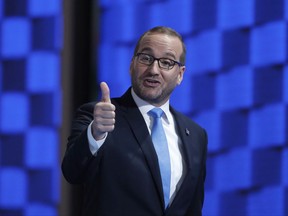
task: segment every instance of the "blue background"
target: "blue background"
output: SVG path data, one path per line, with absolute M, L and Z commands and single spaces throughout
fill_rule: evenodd
M 164 25 L 172 27 L 182 34 L 187 46 L 187 60 L 184 80 L 174 93 L 171 102 L 174 107 L 186 114 L 207 129 L 209 140 L 209 148 L 207 166 L 206 192 L 204 210 L 204 215 L 211 216 L 241 216 L 245 215 L 258 216 L 277 216 L 288 215 L 288 91 L 287 42 L 288 0 L 243 0 L 239 1 L 223 0 L 140 0 L 136 1 L 130 0 L 115 1 L 104 0 L 100 1 L 101 14 L 99 34 L 100 38 L 98 66 L 98 81 L 106 81 L 110 87 L 111 96 L 121 96 L 130 85 L 129 66 L 133 53 L 134 46 L 139 36 L 149 28 L 158 25 Z
M 61 60 L 60 53 L 62 41 L 62 2 L 58 0 L 0 0 L 0 215 L 7 216 L 27 215 L 32 216 L 49 216 L 58 215 L 58 207 L 60 200 L 60 178 L 59 165 L 60 155 L 59 130 L 61 122 Z
M 264 216 L 277 216 L 288 215 L 288 91 L 287 42 L 288 0 L 244 0 L 238 1 L 222 0 L 103 0 L 99 2 L 100 20 L 98 57 L 95 61 L 97 65 L 97 83 L 104 80 L 109 84 L 112 96 L 121 96 L 130 85 L 129 66 L 136 41 L 143 32 L 156 25 L 168 25 L 182 34 L 187 46 L 187 68 L 182 85 L 175 91 L 170 103 L 180 111 L 186 114 L 207 129 L 209 137 L 209 145 L 204 216 L 235 216 L 239 215 Z M 0 0 L 0 215 L 16 215 L 47 216 L 58 215 L 57 210 L 60 201 L 60 180 L 59 161 L 61 160 L 59 130 L 62 123 L 61 55 L 62 43 L 62 0 Z

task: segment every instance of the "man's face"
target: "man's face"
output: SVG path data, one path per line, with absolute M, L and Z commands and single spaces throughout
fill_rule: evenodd
M 171 94 L 175 87 L 181 83 L 185 69 L 185 66 L 180 66 L 175 64 L 173 68 L 169 70 L 161 69 L 158 64 L 158 61 L 156 60 L 149 66 L 138 62 L 137 56 L 132 59 L 130 66 L 130 73 L 132 82 L 132 86 L 136 94 L 141 98 L 146 101 L 155 106 L 160 106 L 164 104 L 169 98 Z M 178 38 L 162 34 L 149 34 L 144 36 L 137 52 L 142 53 L 148 54 L 156 58 L 166 58 L 174 60 L 178 62 L 183 51 L 181 42 Z

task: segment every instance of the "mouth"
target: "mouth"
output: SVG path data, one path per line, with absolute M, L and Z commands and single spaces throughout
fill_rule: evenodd
M 148 78 L 146 79 L 145 79 L 143 83 L 145 87 L 150 87 L 154 88 L 160 86 L 161 84 L 161 82 L 157 80 L 149 78 Z

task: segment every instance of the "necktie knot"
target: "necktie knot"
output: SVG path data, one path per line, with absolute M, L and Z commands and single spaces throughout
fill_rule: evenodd
M 153 117 L 156 118 L 161 118 L 164 113 L 164 111 L 160 108 L 155 108 L 151 109 L 148 113 L 149 114 Z

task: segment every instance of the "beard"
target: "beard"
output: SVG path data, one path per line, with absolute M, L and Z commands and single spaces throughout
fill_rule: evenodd
M 160 85 L 154 87 L 145 85 L 145 79 L 150 77 L 149 76 L 145 77 L 141 77 L 139 78 L 135 76 L 132 75 L 131 80 L 132 86 L 134 91 L 137 95 L 139 97 L 149 103 L 155 106 L 160 106 L 167 102 L 169 98 L 175 87 L 175 85 L 170 85 L 166 86 L 162 84 L 158 84 Z

